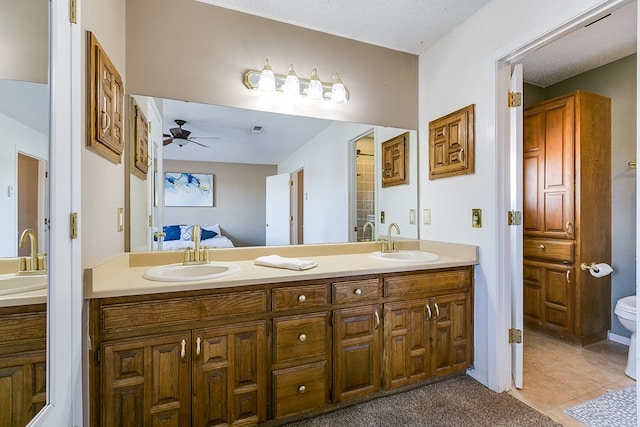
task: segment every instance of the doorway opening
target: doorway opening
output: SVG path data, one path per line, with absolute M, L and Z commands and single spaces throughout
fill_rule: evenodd
M 20 214 L 17 219 L 18 233 L 15 242 L 17 243 L 21 233 L 26 229 L 31 229 L 35 231 L 37 236 L 38 248 L 35 249 L 39 252 L 47 252 L 44 248 L 48 247 L 47 209 L 48 205 L 47 182 L 48 174 L 46 161 L 24 154 L 18 152 L 17 163 L 17 173 L 18 177 L 17 182 L 17 210 Z M 30 255 L 30 248 L 27 244 L 23 247 L 18 246 L 17 256 L 21 257 Z
M 366 241 L 373 241 L 376 239 L 375 228 L 376 219 L 375 214 L 376 192 L 375 183 L 375 155 L 374 132 L 370 132 L 352 141 L 353 148 L 355 151 L 354 161 L 355 179 L 355 241 L 359 242 Z
M 537 40 L 533 41 L 518 51 L 510 53 L 509 58 L 501 59 L 499 68 L 502 81 L 498 81 L 499 91 L 503 90 L 505 94 L 508 89 L 504 82 L 511 69 L 511 64 L 515 64 L 526 58 L 528 54 L 552 39 L 557 40 L 567 35 L 577 29 L 592 21 L 596 15 L 604 15 L 624 6 L 619 2 L 609 2 L 609 4 L 604 6 L 597 10 L 593 10 L 581 17 L 577 17 L 574 23 L 571 24 L 571 28 L 567 27 L 557 31 L 555 35 L 546 35 Z M 505 256 L 505 266 L 503 272 L 510 281 L 508 286 L 507 292 L 514 296 L 511 307 L 511 313 L 519 311 L 522 313 L 522 267 L 523 256 L 522 245 L 518 245 L 514 239 L 522 239 L 523 232 L 521 227 L 518 227 L 517 237 L 514 237 L 514 233 L 506 233 L 504 238 L 508 241 L 506 250 L 503 252 Z M 523 171 L 521 156 L 517 161 L 514 158 L 514 147 L 508 147 L 507 138 L 505 138 L 505 154 L 502 158 L 506 159 L 503 170 L 507 172 L 504 179 L 509 182 L 505 189 L 523 188 L 513 176 L 522 177 Z M 547 98 L 552 98 L 561 94 L 556 91 L 562 90 L 567 93 L 577 89 L 581 89 L 592 92 L 600 92 L 595 86 L 575 87 L 571 90 L 572 85 L 582 84 L 589 79 L 588 73 L 596 73 L 602 71 L 606 67 L 614 63 L 613 62 L 595 70 L 591 70 L 558 83 L 554 83 L 554 87 Z M 514 200 L 509 200 L 509 191 L 505 191 L 503 202 L 507 210 L 517 210 L 521 212 L 523 208 L 522 201 L 522 193 L 519 204 L 514 204 Z M 615 170 L 616 159 L 613 158 L 613 166 L 612 179 L 620 178 L 624 175 L 632 175 L 629 180 L 634 184 L 633 195 L 635 198 L 635 171 L 631 174 L 626 170 L 619 173 Z M 501 95 L 498 95 L 498 120 L 504 119 L 508 122 L 508 115 L 501 111 L 501 102 L 507 103 L 499 99 Z M 520 267 L 520 280 L 517 280 L 517 275 L 512 272 L 506 272 L 510 263 L 511 265 L 518 264 Z M 633 159 L 635 159 L 635 148 L 637 144 L 637 136 L 634 134 L 628 139 L 633 147 Z M 518 369 L 522 369 L 521 365 L 517 368 L 515 360 L 511 367 L 511 372 L 516 378 Z M 635 261 L 630 261 L 633 272 L 632 282 L 635 283 Z M 525 99 L 525 106 L 533 104 L 527 100 L 527 92 L 526 88 L 523 94 Z M 599 79 L 591 74 L 591 80 L 601 83 L 603 79 Z M 634 85 L 636 80 L 637 73 L 634 68 L 632 73 Z M 500 127 L 503 132 L 508 133 L 508 125 Z M 524 390 L 527 390 L 527 377 L 525 372 L 524 385 Z M 633 103 L 634 109 L 637 104 L 635 97 L 635 91 L 633 91 L 634 95 Z M 630 236 L 633 241 L 633 250 L 635 250 L 635 236 Z M 633 4 L 634 9 L 632 14 L 636 14 L 634 1 L 626 5 Z M 522 153 L 522 144 L 515 151 Z M 511 177 L 508 172 L 514 164 L 519 166 L 511 169 Z M 629 158 L 624 163 L 622 169 L 627 169 L 626 165 Z M 526 60 L 524 72 L 526 79 Z M 520 292 L 519 301 L 517 296 L 518 290 Z M 504 313 L 505 318 L 510 315 L 508 313 Z M 523 346 L 516 344 L 509 347 Z M 606 92 L 600 95 L 609 96 Z M 520 322 L 522 322 L 522 315 L 520 313 Z M 523 338 L 526 340 L 526 330 Z M 615 138 L 612 138 L 612 143 L 614 143 Z M 620 366 L 621 371 L 625 366 Z M 635 292 L 635 285 L 632 290 Z M 514 380 L 516 386 L 518 382 Z M 631 229 L 635 229 L 634 225 Z M 612 299 L 616 299 L 614 295 Z M 612 151 L 616 150 L 614 147 Z

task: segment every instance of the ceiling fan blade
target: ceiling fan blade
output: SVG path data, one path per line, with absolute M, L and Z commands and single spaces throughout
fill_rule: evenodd
M 163 137 L 167 138 L 171 138 L 173 136 L 168 134 L 164 133 L 166 134 L 163 134 Z
M 213 140 L 221 139 L 221 137 L 208 137 L 204 136 L 202 137 L 198 136 L 194 136 L 194 137 L 189 138 L 192 139 L 194 138 L 199 139 L 215 139 Z
M 189 139 L 189 141 L 195 144 L 199 145 L 203 147 L 209 148 L 208 146 L 195 141 L 193 139 Z
M 171 138 L 169 139 L 165 139 L 163 142 L 163 146 L 166 146 L 172 143 L 173 141 L 173 139 Z

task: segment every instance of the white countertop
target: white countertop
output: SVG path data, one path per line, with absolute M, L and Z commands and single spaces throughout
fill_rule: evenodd
M 155 253 L 125 253 L 107 262 L 85 270 L 85 295 L 87 299 L 208 289 L 214 289 L 261 284 L 308 280 L 345 276 L 434 269 L 478 264 L 478 250 L 477 246 L 428 241 L 415 241 L 402 241 L 402 249 L 420 250 L 435 253 L 440 256 L 438 261 L 422 263 L 403 263 L 371 259 L 367 254 L 379 250 L 380 242 L 272 247 L 219 249 L 210 250 L 210 260 L 215 261 L 230 261 L 239 265 L 240 271 L 235 274 L 211 280 L 175 282 L 164 282 L 148 280 L 141 276 L 152 266 L 167 264 L 180 263 L 183 255 L 182 251 Z M 300 271 L 254 265 L 253 260 L 259 256 L 272 254 L 316 261 L 318 265 L 311 269 Z

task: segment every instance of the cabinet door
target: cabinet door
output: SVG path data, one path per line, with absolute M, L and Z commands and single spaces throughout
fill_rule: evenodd
M 406 302 L 384 304 L 385 357 L 385 388 L 392 388 L 405 385 L 428 378 L 430 374 L 430 360 L 431 356 L 429 334 L 430 307 L 428 307 L 429 300 L 423 299 Z
M 468 294 L 455 294 L 435 297 L 431 298 L 430 304 L 433 318 L 432 323 L 432 341 L 434 345 L 432 360 L 432 375 L 441 376 L 463 371 L 471 365 L 472 343 L 472 332 L 470 298 Z
M 571 265 L 538 262 L 525 260 L 524 267 L 525 290 L 524 294 L 525 320 L 527 325 L 544 329 L 552 332 L 556 335 L 563 336 L 572 335 L 575 330 L 574 324 L 575 276 L 575 268 Z
M 573 238 L 574 234 L 574 96 L 550 102 L 526 111 L 524 118 L 524 159 L 523 166 L 524 178 L 524 234 L 530 236 L 565 238 Z
M 193 417 L 193 426 L 236 425 L 254 425 L 265 420 L 266 412 L 266 398 L 265 321 L 258 321 L 193 331 L 193 401 L 192 405 Z
M 333 313 L 334 335 L 334 402 L 339 402 L 373 393 L 381 389 L 381 334 L 382 328 L 379 311 L 380 307 L 376 305 L 337 310 Z
M 190 425 L 190 349 L 188 345 L 190 337 L 188 332 L 177 333 L 109 342 L 102 345 L 102 426 L 139 426 L 146 425 L 181 426 Z
M 44 405 L 46 400 L 46 351 L 35 351 L 3 356 L 0 360 L 0 426 L 22 427 L 28 424 Z

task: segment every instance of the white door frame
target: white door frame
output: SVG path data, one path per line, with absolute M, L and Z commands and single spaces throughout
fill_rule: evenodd
M 490 371 L 494 369 L 494 375 L 489 375 L 490 386 L 497 391 L 509 390 L 512 386 L 511 351 L 508 341 L 508 330 L 511 324 L 511 298 L 510 267 L 509 263 L 512 244 L 506 220 L 507 211 L 510 210 L 510 193 L 512 185 L 510 181 L 509 118 L 507 103 L 508 83 L 511 66 L 533 51 L 563 36 L 593 19 L 606 11 L 614 9 L 627 2 L 627 0 L 608 0 L 577 16 L 573 17 L 550 31 L 543 28 L 537 36 L 531 36 L 515 41 L 493 53 L 490 60 L 491 73 L 495 75 L 495 134 L 498 177 L 496 186 L 497 196 L 496 200 L 497 206 L 496 212 L 503 216 L 497 227 L 497 281 L 494 293 L 488 297 L 495 302 L 496 316 L 490 316 L 489 329 L 493 334 L 489 333 L 489 352 L 496 351 L 489 358 L 496 365 L 488 367 Z M 640 260 L 636 257 L 638 265 L 636 287 L 640 282 Z M 523 248 L 516 248 L 515 253 L 521 257 Z M 640 237 L 637 237 L 638 247 L 636 252 L 640 251 Z M 640 139 L 636 143 L 640 148 Z M 496 384 L 491 384 L 493 378 Z M 637 236 L 640 234 L 636 229 Z M 640 107 L 638 113 L 640 118 Z

